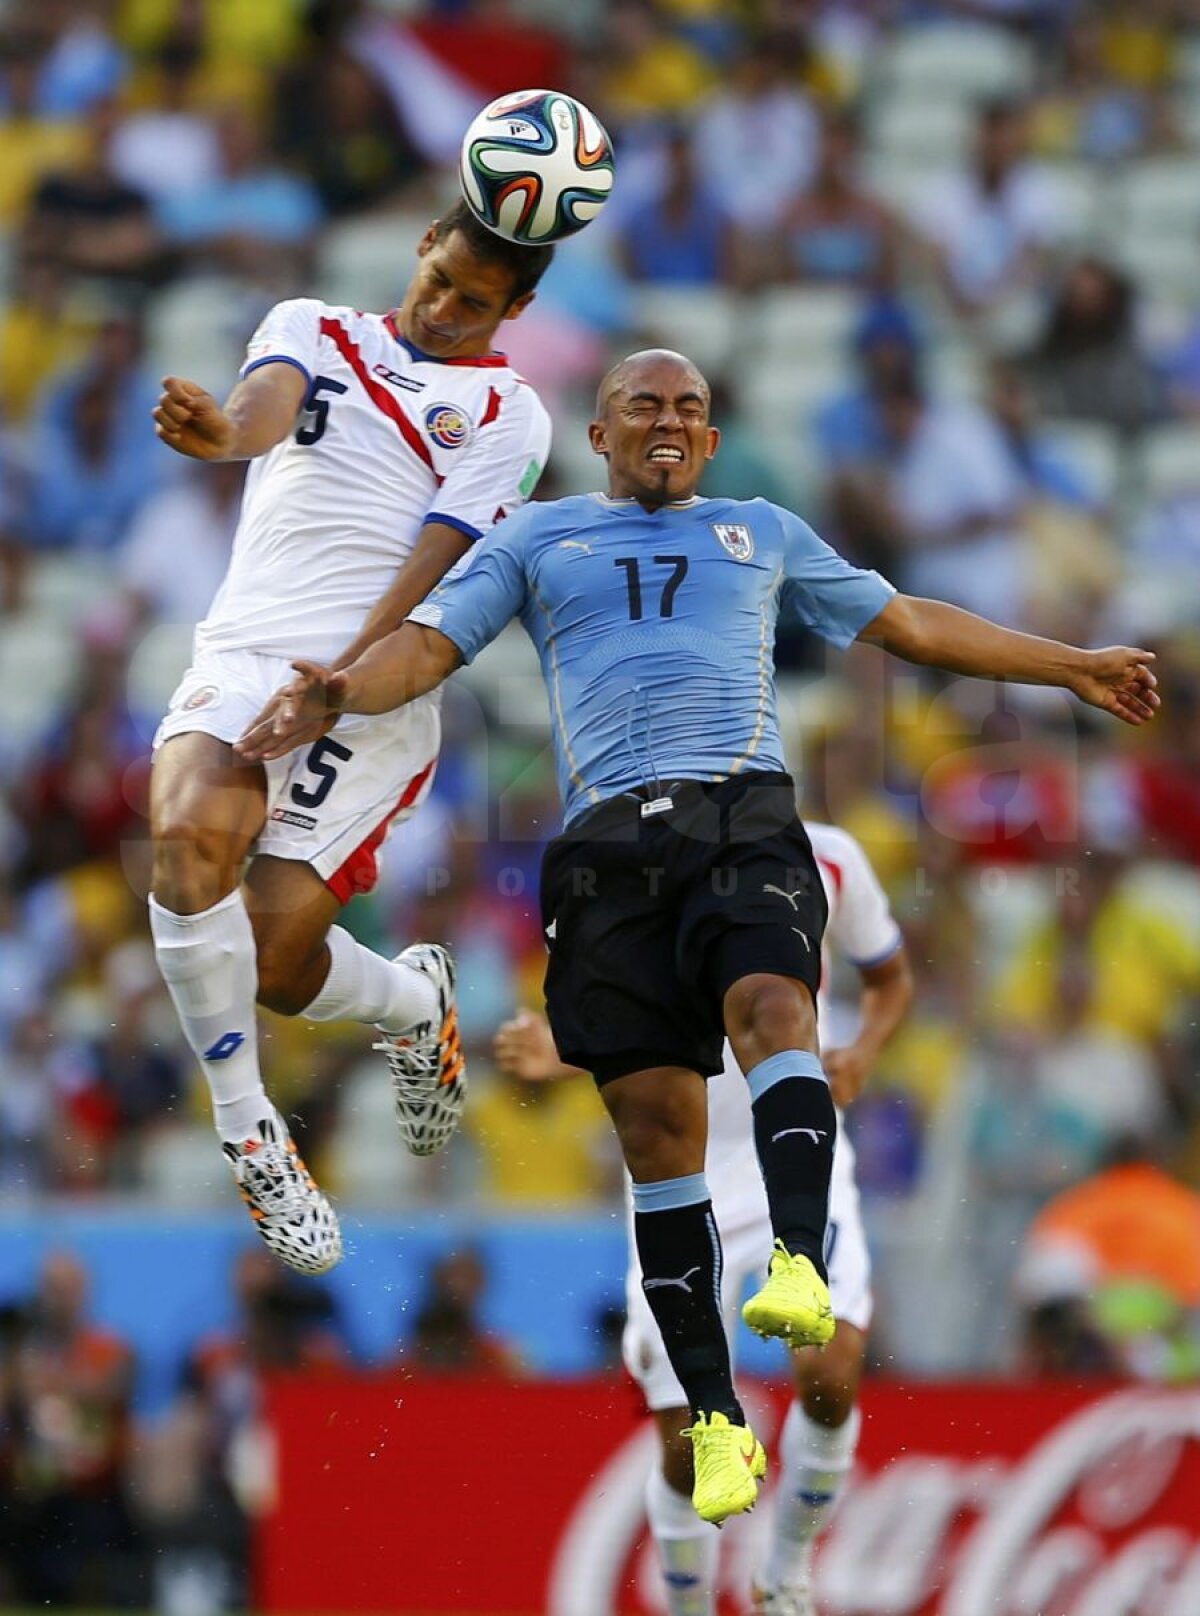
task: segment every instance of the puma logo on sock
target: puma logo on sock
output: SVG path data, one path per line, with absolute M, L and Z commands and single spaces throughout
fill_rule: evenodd
M 643 1289 L 677 1287 L 683 1290 L 688 1294 L 692 1294 L 689 1282 L 692 1276 L 702 1272 L 701 1266 L 697 1265 L 687 1271 L 683 1276 L 647 1279 L 643 1280 Z

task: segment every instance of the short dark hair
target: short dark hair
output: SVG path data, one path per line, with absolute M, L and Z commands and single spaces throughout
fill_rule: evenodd
M 433 240 L 440 241 L 457 231 L 463 236 L 471 253 L 485 262 L 497 264 L 508 271 L 512 279 L 510 304 L 535 289 L 554 256 L 554 246 L 532 246 L 510 241 L 482 225 L 461 198 L 435 223 Z

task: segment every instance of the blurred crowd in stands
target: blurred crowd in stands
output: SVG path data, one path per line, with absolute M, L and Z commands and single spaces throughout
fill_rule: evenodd
M 556 450 L 542 496 L 597 485 L 583 432 L 595 379 L 611 357 L 652 340 L 686 349 L 710 371 L 724 444 L 705 491 L 791 502 L 846 552 L 908 587 L 1081 643 L 1134 640 L 1157 651 L 1166 706 L 1152 730 L 1128 736 L 1056 695 L 927 680 L 861 649 L 833 662 L 785 627 L 779 645 L 788 731 L 811 811 L 858 834 L 887 884 L 919 971 L 918 1005 L 852 1120 L 880 1270 L 879 1362 L 913 1362 L 904 1280 L 944 1253 L 939 1322 L 967 1366 L 997 1367 L 994 1311 L 1007 1289 L 1015 1316 L 1002 1361 L 1025 1372 L 1194 1377 L 1200 1348 L 1200 886 L 1200 7 L 1185 0 L 759 0 L 527 0 L 7 0 L 0 51 L 0 1204 L 25 1207 L 45 1196 L 141 1195 L 160 1205 L 225 1207 L 231 1191 L 144 930 L 148 740 L 226 561 L 239 506 L 241 467 L 189 468 L 157 445 L 148 414 L 165 370 L 225 391 L 259 315 L 288 294 L 386 309 L 401 297 L 419 233 L 455 193 L 451 167 L 461 128 L 490 95 L 528 84 L 563 85 L 592 104 L 617 138 L 618 189 L 602 220 L 565 248 L 508 346 L 556 414 Z M 620 1181 L 606 1123 L 589 1084 L 536 1084 L 491 1072 L 490 1037 L 517 1003 L 537 1004 L 543 953 L 534 900 L 539 841 L 558 824 L 542 709 L 527 658 L 501 645 L 489 676 L 448 693 L 446 752 L 430 806 L 392 842 L 380 891 L 348 912 L 364 939 L 444 938 L 457 948 L 475 1085 L 463 1137 L 435 1164 L 406 1158 L 389 1126 L 389 1096 L 358 1031 L 263 1020 L 268 1079 L 325 1182 L 347 1201 L 383 1208 L 452 1196 L 519 1212 L 611 1206 Z M 245 1523 L 270 1487 L 256 1415 L 260 1371 L 346 1361 L 331 1301 L 253 1251 L 238 1264 L 239 1327 L 196 1344 L 171 1418 L 138 1435 L 131 1418 L 132 1348 L 88 1321 L 86 1274 L 65 1252 L 48 1259 L 36 1291 L 0 1312 L 0 1597 L 211 1610 L 245 1600 Z M 404 1354 L 420 1370 L 520 1372 L 519 1351 L 478 1326 L 479 1257 L 466 1250 L 440 1263 Z
M 243 469 L 187 466 L 156 443 L 149 410 L 167 370 L 225 392 L 260 314 L 290 294 L 383 309 L 401 298 L 421 231 L 454 196 L 453 159 L 465 122 L 494 93 L 557 84 L 585 98 L 616 137 L 617 191 L 601 220 L 561 250 L 532 310 L 505 331 L 510 353 L 553 409 L 557 439 L 542 498 L 599 484 L 583 431 L 596 379 L 610 358 L 651 341 L 685 349 L 709 370 L 724 444 L 704 491 L 789 502 L 848 554 L 910 588 L 1085 645 L 1120 639 L 1156 650 L 1165 709 L 1154 727 L 1129 735 L 1058 694 L 926 679 L 864 648 L 830 659 L 785 626 L 778 644 L 788 736 L 811 810 L 859 835 L 888 887 L 915 960 L 918 1003 L 851 1122 L 882 1266 L 924 1265 L 930 1238 L 960 1243 L 963 1330 L 983 1276 L 1009 1283 L 1016 1251 L 1046 1203 L 1104 1172 L 1166 1173 L 1170 1186 L 1200 1184 L 1200 4 L 1187 0 L 571 0 L 6 0 L 0 52 L 0 1203 L 117 1192 L 171 1205 L 228 1205 L 202 1092 L 158 980 L 144 922 L 147 745 L 229 553 Z M 324 1183 L 348 1201 L 382 1208 L 452 1195 L 519 1211 L 611 1205 L 620 1183 L 606 1123 L 589 1084 L 531 1085 L 490 1071 L 490 1038 L 517 1003 L 538 1004 L 543 952 L 535 901 L 538 844 L 559 822 L 538 687 L 520 648 L 501 641 L 484 676 L 448 693 L 446 751 L 430 805 L 391 842 L 381 889 L 347 913 L 365 940 L 441 938 L 457 948 L 475 1085 L 462 1137 L 436 1164 L 407 1159 L 390 1128 L 387 1086 L 355 1030 L 263 1020 L 267 1079 Z M 123 1598 L 112 1474 L 127 1434 L 128 1361 L 120 1344 L 63 1322 L 82 1308 L 83 1279 L 64 1257 L 31 1304 L 0 1319 L 9 1420 L 4 1473 L 41 1476 L 38 1508 L 57 1509 L 62 1475 L 87 1473 L 88 1517 L 110 1551 L 102 1597 Z M 1200 1214 L 1186 1201 L 1175 1264 L 1130 1278 L 1153 1292 L 1094 1309 L 1101 1259 L 1085 1240 L 1032 1241 L 1014 1279 L 1030 1365 L 1174 1375 L 1197 1339 Z M 196 1496 L 253 1479 L 253 1455 L 226 1463 L 246 1353 L 272 1354 L 290 1283 L 247 1258 L 245 1338 L 197 1352 L 187 1404 L 157 1460 L 181 1491 L 150 1529 L 185 1544 Z M 456 1352 L 455 1307 L 475 1281 L 452 1271 L 430 1316 L 428 1354 Z M 49 1597 L 65 1565 L 20 1564 L 10 1575 L 29 1602 Z M 883 1295 L 880 1355 L 905 1363 L 908 1335 Z M 336 1356 L 335 1335 L 317 1315 L 287 1351 Z M 87 1405 L 86 1434 L 57 1421 L 60 1394 Z M 975 1325 L 979 1362 L 994 1364 L 994 1333 Z M 1138 1322 L 1158 1347 L 1131 1352 Z
M 240 1252 L 229 1277 L 235 1303 L 229 1328 L 202 1331 L 180 1366 L 179 1396 L 158 1419 L 136 1417 L 136 1347 L 94 1319 L 86 1268 L 69 1250 L 48 1251 L 32 1292 L 0 1307 L 0 1605 L 153 1609 L 167 1616 L 199 1616 L 249 1605 L 251 1524 L 274 1501 L 277 1459 L 264 1413 L 264 1379 L 282 1371 L 321 1376 L 355 1363 L 335 1300 L 322 1284 L 297 1277 L 256 1244 Z M 387 1359 L 401 1374 L 515 1377 L 527 1372 L 516 1349 L 486 1329 L 478 1313 L 487 1275 L 478 1251 L 467 1247 L 449 1250 L 432 1267 L 408 1337 Z M 618 1351 L 620 1320 L 607 1348 Z

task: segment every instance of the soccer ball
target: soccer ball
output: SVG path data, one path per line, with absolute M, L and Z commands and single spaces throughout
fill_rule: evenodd
M 611 192 L 614 178 L 613 148 L 605 129 L 587 107 L 563 92 L 526 89 L 491 101 L 473 120 L 464 137 L 460 157 L 460 178 L 464 199 L 476 218 L 487 228 L 509 240 L 528 245 L 548 245 L 578 232 L 597 215 Z

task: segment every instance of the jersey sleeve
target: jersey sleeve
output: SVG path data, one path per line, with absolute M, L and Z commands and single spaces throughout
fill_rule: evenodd
M 456 645 L 467 664 L 524 608 L 527 598 L 526 543 L 530 526 L 530 512 L 522 512 L 502 522 L 465 572 L 439 586 L 410 614 L 409 620 L 441 632 Z
M 473 439 L 441 486 L 425 521 L 441 522 L 459 530 L 472 541 L 526 502 L 535 488 L 550 452 L 551 420 L 536 393 L 527 384 L 519 383 L 507 394 L 491 389 Z
M 881 963 L 895 953 L 903 941 L 901 930 L 893 915 L 886 895 L 861 845 L 851 836 L 843 832 L 837 838 L 837 859 L 841 881 L 838 901 L 833 910 L 829 928 L 830 939 L 844 958 L 860 969 Z
M 267 313 L 248 343 L 246 356 L 239 373 L 243 378 L 263 365 L 280 362 L 291 364 L 303 373 L 310 382 L 318 370 L 318 353 L 323 305 L 315 299 L 297 298 L 278 303 Z
M 790 511 L 776 505 L 774 509 L 782 527 L 784 580 L 782 605 L 827 640 L 844 649 L 853 642 L 864 627 L 880 613 L 895 594 L 895 587 L 875 571 L 856 568 L 818 536 L 810 526 Z

